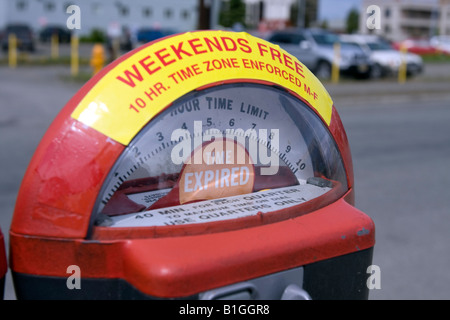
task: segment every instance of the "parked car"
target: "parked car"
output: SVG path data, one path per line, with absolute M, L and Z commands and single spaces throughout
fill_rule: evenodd
M 430 39 L 430 44 L 440 52 L 445 54 L 450 55 L 450 36 L 442 35 L 438 35 L 440 36 L 435 36 Z
M 1 46 L 4 51 L 7 51 L 9 46 L 9 34 L 15 34 L 17 39 L 17 47 L 19 50 L 34 51 L 35 49 L 35 41 L 33 33 L 31 29 L 28 25 L 22 24 L 11 24 L 7 25 L 2 33 Z
M 398 72 L 402 62 L 403 57 L 401 52 L 393 48 L 391 44 L 383 39 L 376 35 L 363 35 L 351 34 L 349 35 L 340 35 L 341 40 L 345 43 L 352 43 L 358 45 L 369 54 L 372 61 L 371 76 L 373 78 L 379 78 L 395 74 Z M 410 76 L 417 75 L 423 71 L 423 60 L 419 55 L 407 52 L 405 55 L 405 59 L 407 70 L 407 75 Z
M 440 52 L 434 47 L 433 47 L 428 39 L 406 39 L 406 40 L 398 42 L 393 43 L 394 48 L 400 50 L 401 50 L 402 46 L 405 46 L 408 52 L 414 53 L 420 55 L 432 55 L 437 54 Z
M 65 27 L 54 25 L 50 25 L 45 27 L 40 31 L 39 38 L 40 42 L 50 42 L 53 35 L 56 34 L 58 37 L 58 41 L 61 43 L 69 43 L 71 38 L 71 32 Z
M 153 28 L 144 28 L 146 27 L 139 29 L 137 33 L 137 41 L 142 43 L 146 43 L 175 33 L 175 31 L 169 29 Z
M 362 50 L 359 46 L 342 43 L 337 35 L 321 29 L 287 29 L 289 30 L 275 31 L 267 40 L 278 45 L 295 56 L 318 77 L 324 79 L 330 78 L 332 70 L 332 65 L 334 58 L 334 43 L 341 43 L 340 60 L 340 69 L 341 73 L 350 75 L 356 77 L 370 77 L 371 61 L 368 54 Z

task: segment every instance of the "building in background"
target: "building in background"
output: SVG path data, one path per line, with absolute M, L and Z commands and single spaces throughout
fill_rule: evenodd
M 440 0 L 440 9 L 439 30 L 439 34 L 442 35 L 449 35 L 450 37 L 450 0 Z
M 78 5 L 81 10 L 81 27 L 79 34 L 88 34 L 94 29 L 106 30 L 110 24 L 120 25 L 126 27 L 157 27 L 179 31 L 193 30 L 197 28 L 198 20 L 198 0 L 135 0 L 131 1 L 121 0 L 26 0 L 0 0 L 0 29 L 10 23 L 18 23 L 27 24 L 36 32 L 48 24 L 65 26 L 70 14 L 66 13 L 67 6 Z
M 450 35 L 450 0 L 363 0 L 360 18 L 360 33 L 365 34 L 372 33 L 381 35 L 392 41 L 401 41 L 410 38 L 428 38 L 437 34 Z M 366 13 L 367 8 L 372 5 L 377 5 L 380 9 L 380 14 L 381 29 L 369 29 L 366 24 L 368 16 Z
M 317 21 L 318 9 L 318 0 L 245 0 L 246 6 L 246 25 L 250 28 L 257 28 L 280 29 L 291 26 L 307 27 L 313 25 Z
M 132 28 L 153 27 L 181 32 L 200 28 L 221 28 L 218 19 L 221 9 L 228 4 L 230 0 L 137 0 L 130 1 L 119 0 L 0 0 L 0 30 L 7 24 L 18 23 L 29 25 L 35 32 L 48 25 L 56 25 L 65 26 L 70 14 L 66 13 L 67 6 L 76 5 L 81 8 L 81 28 L 77 33 L 84 35 L 90 34 L 94 29 L 106 31 L 110 25 Z M 278 29 L 290 26 L 313 26 L 317 19 L 319 0 L 241 0 L 245 6 L 245 24 L 247 28 L 256 29 L 262 25 L 269 29 Z

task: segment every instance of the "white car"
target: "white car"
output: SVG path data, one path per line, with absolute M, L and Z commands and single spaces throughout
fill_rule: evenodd
M 331 77 L 333 61 L 335 57 L 334 44 L 340 42 L 338 35 L 325 30 L 313 28 L 305 29 L 287 29 L 273 32 L 267 40 L 278 45 L 296 57 L 320 79 L 328 79 Z M 358 46 L 343 44 L 341 42 L 339 68 L 341 73 L 358 78 L 368 78 L 370 75 L 370 56 Z
M 379 78 L 398 73 L 400 67 L 403 59 L 405 59 L 408 76 L 413 76 L 423 72 L 423 60 L 419 55 L 411 53 L 402 53 L 392 47 L 390 43 L 375 35 L 365 35 L 349 34 L 347 35 L 341 35 L 341 41 L 347 43 L 358 45 L 364 50 L 369 53 L 372 61 L 371 78 Z
M 441 35 L 439 36 L 435 36 L 430 39 L 430 42 L 433 47 L 446 54 L 450 54 L 450 36 Z

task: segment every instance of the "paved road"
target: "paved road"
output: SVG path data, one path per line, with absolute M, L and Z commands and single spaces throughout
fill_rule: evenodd
M 372 290 L 370 297 L 374 299 L 450 299 L 450 274 L 447 269 L 450 262 L 450 139 L 450 99 L 424 102 L 399 102 L 388 104 L 369 103 L 365 105 L 340 108 L 340 113 L 349 138 L 354 162 L 357 207 L 372 217 L 376 226 L 376 243 L 373 263 L 379 266 L 381 271 L 381 290 Z
M 446 269 L 450 264 L 449 246 L 450 238 L 450 192 L 450 125 L 450 95 L 446 92 L 450 85 L 444 74 L 438 82 L 424 82 L 419 79 L 401 86 L 392 81 L 355 83 L 351 82 L 327 86 L 334 99 L 347 131 L 352 151 L 355 171 L 357 207 L 371 216 L 376 224 L 376 243 L 374 261 L 381 269 L 381 289 L 371 291 L 370 299 L 450 299 L 450 272 Z M 61 75 L 68 75 L 68 67 L 19 67 L 16 71 L 0 66 L 0 165 L 2 176 L 0 183 L 0 222 L 3 232 L 7 235 L 18 189 L 29 161 L 43 134 L 61 108 L 80 87 L 80 83 L 61 81 Z M 9 273 L 7 280 L 6 299 L 15 298 Z
M 450 262 L 450 193 L 448 188 L 450 181 L 450 65 L 427 65 L 425 74 L 404 84 L 399 84 L 392 80 L 369 83 L 344 83 L 337 85 L 326 85 L 338 109 L 347 132 L 353 156 L 356 188 L 356 206 L 373 217 L 376 227 L 376 243 L 373 263 L 379 266 L 381 271 L 381 290 L 372 290 L 370 299 L 450 299 L 450 274 L 447 267 Z

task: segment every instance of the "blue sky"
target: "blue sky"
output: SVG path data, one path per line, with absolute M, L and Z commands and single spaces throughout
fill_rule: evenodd
M 319 0 L 319 21 L 326 20 L 330 21 L 331 20 L 338 20 L 345 19 L 349 11 L 354 7 L 360 9 L 361 4 L 361 0 Z

